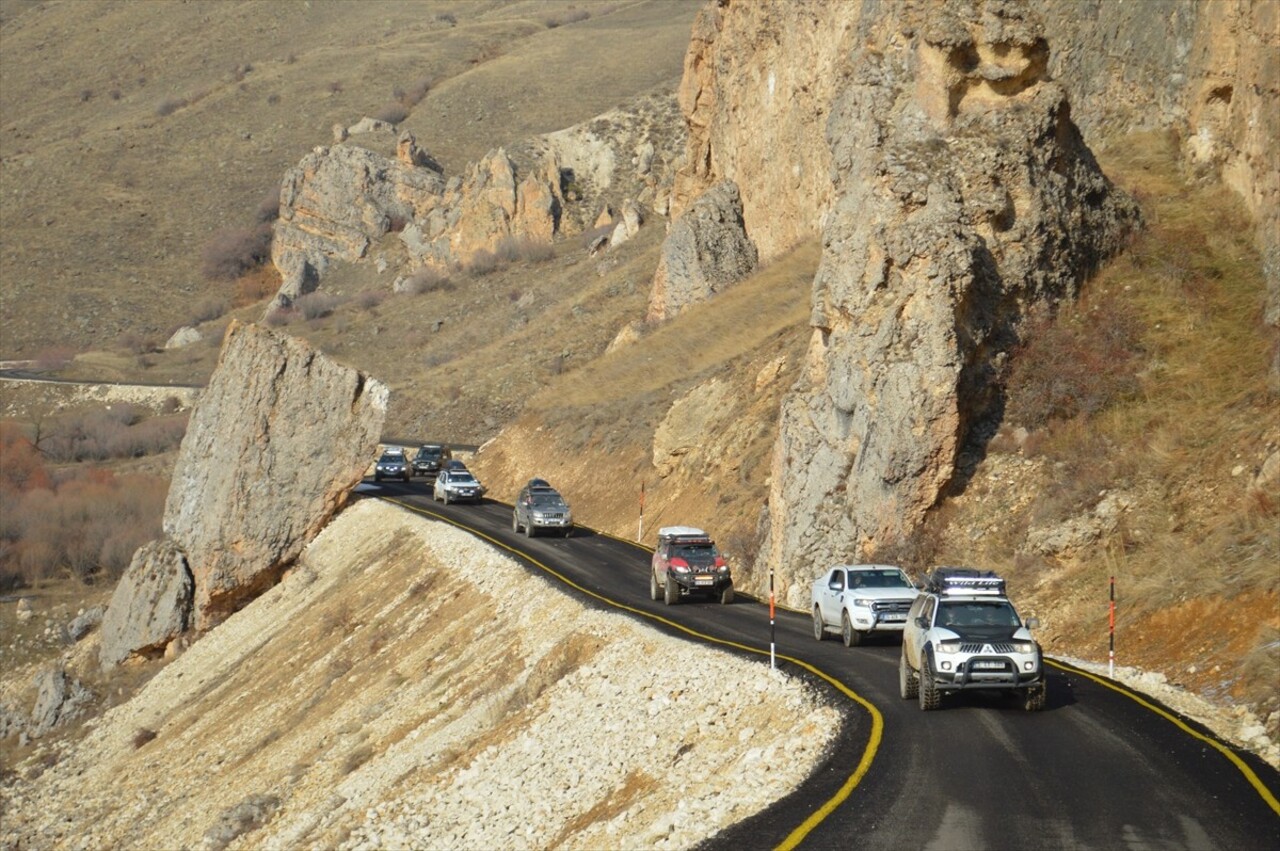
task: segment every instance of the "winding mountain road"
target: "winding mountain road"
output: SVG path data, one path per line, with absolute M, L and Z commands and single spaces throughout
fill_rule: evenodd
M 1196 723 L 1114 683 L 1060 663 L 1052 662 L 1047 710 L 1027 714 L 1007 698 L 963 694 L 946 699 L 940 711 L 925 714 L 897 693 L 898 642 L 891 640 L 848 649 L 837 640 L 814 641 L 808 615 L 780 610 L 775 620 L 778 666 L 824 684 L 847 707 L 845 726 L 828 760 L 804 785 L 763 812 L 709 839 L 706 848 L 1011 849 L 1125 849 L 1129 851 L 1280 849 L 1280 775 L 1256 757 L 1225 744 Z M 525 537 L 511 531 L 511 507 L 497 502 L 442 506 L 431 500 L 429 487 L 415 483 L 367 485 L 360 490 L 467 530 L 515 556 L 562 588 L 673 633 L 769 661 L 769 607 L 739 596 L 735 605 L 688 601 L 672 607 L 648 599 L 649 550 L 630 542 L 580 528 L 573 537 Z M 679 660 L 654 660 L 654 664 L 679 664 Z

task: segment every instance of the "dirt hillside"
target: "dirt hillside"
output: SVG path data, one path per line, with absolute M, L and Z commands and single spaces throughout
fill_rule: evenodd
M 283 583 L 227 621 L 153 676 L 136 696 L 97 719 L 82 742 L 63 741 L 40 760 L 19 766 L 25 780 L 0 791 L 3 847 L 223 847 L 249 831 L 254 847 L 528 847 L 687 847 L 778 798 L 814 769 L 841 714 L 806 686 L 752 662 L 657 634 L 621 615 L 587 609 L 468 535 L 383 503 L 355 503 L 317 539 Z M 702 674 L 694 678 L 650 661 L 677 652 Z M 72 652 L 94 653 L 92 638 Z

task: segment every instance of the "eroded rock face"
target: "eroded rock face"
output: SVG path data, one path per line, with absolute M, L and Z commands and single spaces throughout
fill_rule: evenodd
M 394 223 L 427 216 L 442 203 L 444 176 L 436 169 L 386 157 L 353 144 L 316 148 L 284 177 L 272 248 L 272 260 L 282 277 L 282 286 L 272 306 L 286 306 L 301 295 L 314 291 L 331 258 L 353 261 L 363 258 L 371 242 L 388 232 Z
M 967 475 L 1000 420 L 1002 367 L 1024 319 L 1074 294 L 1083 277 L 1119 248 L 1136 220 L 1136 207 L 1110 186 L 1077 133 L 1063 89 L 1045 76 L 1048 47 L 1038 22 L 1023 5 L 980 1 L 932 6 L 926 20 L 915 19 L 910 8 L 895 7 L 861 24 L 873 38 L 852 56 L 846 85 L 832 102 L 828 136 L 838 192 L 824 234 L 824 255 L 816 278 L 807 376 L 784 405 L 773 469 L 765 556 L 775 565 L 787 602 L 799 605 L 814 571 L 835 561 L 863 560 L 903 539 L 944 492 Z
M 381 382 L 330 360 L 303 341 L 258 326 L 233 323 L 228 329 L 218 365 L 194 411 L 177 460 L 166 506 L 163 531 L 184 550 L 195 585 L 195 626 L 202 630 L 214 625 L 275 582 L 282 571 L 345 502 L 350 490 L 359 482 L 375 449 L 387 411 L 388 390 Z
M 674 316 L 690 304 L 703 301 L 750 274 L 755 268 L 759 256 L 744 227 L 741 203 L 736 185 L 726 181 L 705 192 L 673 223 L 663 246 L 652 286 L 648 315 L 649 320 L 662 320 Z
M 182 548 L 172 540 L 161 539 L 144 545 L 138 549 L 114 591 L 107 609 L 102 618 L 99 658 L 104 668 L 115 666 L 132 656 L 158 656 L 171 640 L 183 633 L 189 627 L 193 596 L 193 581 Z
M 94 696 L 80 681 L 69 676 L 60 665 L 45 669 L 37 675 L 35 683 L 37 694 L 28 728 L 31 736 L 38 738 L 79 716 Z

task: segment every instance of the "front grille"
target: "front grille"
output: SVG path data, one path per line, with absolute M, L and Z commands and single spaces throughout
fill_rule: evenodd
M 975 654 L 984 652 L 984 648 L 989 648 L 985 652 L 999 653 L 1003 654 L 1014 653 L 1015 649 L 1013 645 L 1004 643 L 989 644 L 977 643 L 962 643 L 960 649 L 962 653 Z
M 899 601 L 895 600 L 888 600 L 886 601 L 877 601 L 873 602 L 871 607 L 874 612 L 881 613 L 905 613 L 909 611 L 913 601 L 903 600 Z

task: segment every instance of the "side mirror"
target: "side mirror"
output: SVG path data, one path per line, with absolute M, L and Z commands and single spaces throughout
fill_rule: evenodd
M 915 620 L 916 625 L 923 629 L 928 629 L 928 624 L 927 619 L 923 616 L 917 616 Z
M 1040 629 L 1041 623 L 1038 617 L 1033 616 L 1026 619 L 1025 624 L 1026 628 L 1033 630 Z

